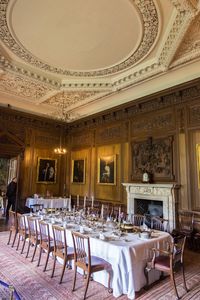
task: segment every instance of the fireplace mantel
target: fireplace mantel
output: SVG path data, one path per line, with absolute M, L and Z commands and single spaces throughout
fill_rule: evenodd
M 127 195 L 127 213 L 132 214 L 130 213 L 135 213 L 135 199 L 139 198 L 140 199 L 159 201 L 163 201 L 163 218 L 168 219 L 169 221 L 169 226 L 171 232 L 174 229 L 176 224 L 175 219 L 175 204 L 177 200 L 177 196 L 176 190 L 181 187 L 180 186 L 180 185 L 172 183 L 166 183 L 162 184 L 162 183 L 157 184 L 129 183 L 121 183 L 126 187 Z

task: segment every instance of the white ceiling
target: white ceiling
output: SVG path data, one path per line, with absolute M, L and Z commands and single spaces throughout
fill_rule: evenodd
M 69 122 L 139 98 L 144 96 L 199 77 L 200 73 L 200 0 L 58 0 L 0 0 L 0 104 L 4 106 L 10 105 L 14 108 L 36 114 L 62 119 Z

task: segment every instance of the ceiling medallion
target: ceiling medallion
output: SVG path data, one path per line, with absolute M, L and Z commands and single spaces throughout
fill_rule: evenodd
M 18 44 L 14 37 L 9 30 L 6 17 L 8 6 L 11 2 L 11 0 L 4 0 L 2 5 L 0 4 L 1 23 L 0 32 L 0 37 L 4 44 L 19 57 L 30 64 L 34 65 L 34 66 L 43 70 L 64 75 L 79 76 L 85 76 L 90 77 L 95 76 L 110 75 L 126 69 L 130 67 L 136 63 L 144 57 L 149 51 L 153 45 L 156 39 L 158 33 L 158 29 L 159 21 L 157 12 L 156 7 L 153 0 L 143 1 L 145 0 L 135 0 L 134 3 L 139 11 L 141 15 L 143 23 L 144 28 L 142 41 L 135 52 L 131 55 L 124 61 L 116 65 L 102 70 L 90 71 L 74 71 L 66 70 L 52 66 L 46 64 L 34 56 L 30 53 L 20 44 Z

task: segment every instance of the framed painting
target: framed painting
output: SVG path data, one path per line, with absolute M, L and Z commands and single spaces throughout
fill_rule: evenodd
M 38 158 L 37 171 L 37 183 L 42 183 L 51 184 L 56 183 L 57 167 L 57 161 L 56 159 L 46 158 Z
M 112 156 L 108 156 L 100 157 L 98 159 L 98 183 L 101 184 L 115 185 L 116 183 L 116 155 L 110 155 Z
M 84 184 L 85 182 L 85 159 L 79 159 L 77 160 L 72 160 L 72 173 L 71 177 L 72 179 L 72 183 Z
M 198 189 L 200 189 L 200 144 L 197 144 L 196 147 L 196 152 L 197 166 L 197 173 L 198 185 Z

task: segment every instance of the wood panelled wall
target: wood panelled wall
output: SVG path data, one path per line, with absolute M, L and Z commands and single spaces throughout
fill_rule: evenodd
M 1 109 L 0 118 L 5 121 L 7 115 L 6 130 L 15 135 L 15 127 L 19 138 L 21 129 L 21 138 L 25 144 L 24 154 L 21 160 L 20 181 L 21 197 L 24 198 L 36 192 L 44 195 L 47 188 L 55 195 L 63 195 L 65 184 L 67 194 L 93 197 L 96 199 L 107 200 L 117 203 L 126 203 L 126 192 L 122 185 L 123 182 L 132 182 L 134 154 L 132 150 L 134 144 L 150 139 L 155 140 L 171 138 L 173 146 L 172 176 L 165 180 L 157 178 L 155 182 L 172 182 L 180 184 L 178 208 L 200 211 L 200 191 L 198 183 L 198 177 L 196 145 L 200 143 L 200 80 L 194 81 L 144 98 L 111 110 L 68 124 L 58 123 L 36 117 L 15 112 L 8 109 Z M 47 158 L 54 158 L 58 160 L 57 184 L 46 185 L 36 183 L 37 162 L 38 157 Z M 116 185 L 98 184 L 98 157 L 114 155 L 116 159 Z M 81 184 L 72 182 L 72 160 L 85 159 L 85 182 Z M 68 151 L 65 157 L 56 156 L 53 152 L 53 148 L 59 144 L 60 125 L 65 133 L 65 140 Z M 137 180 L 142 182 L 142 177 Z
M 66 126 L 57 122 L 43 118 L 15 111 L 9 108 L 0 108 L 0 156 L 9 158 L 19 155 L 20 160 L 19 185 L 20 200 L 24 201 L 26 197 L 35 194 L 33 193 L 38 193 L 45 196 L 48 189 L 53 195 L 63 195 L 63 189 L 66 176 L 66 157 L 60 157 L 54 154 L 53 149 L 59 145 L 60 141 L 60 134 L 62 126 L 66 136 Z M 58 179 L 55 184 L 49 184 L 37 183 L 37 165 L 39 157 L 44 158 L 57 159 L 57 177 Z M 22 141 L 20 147 L 17 143 L 18 140 Z

